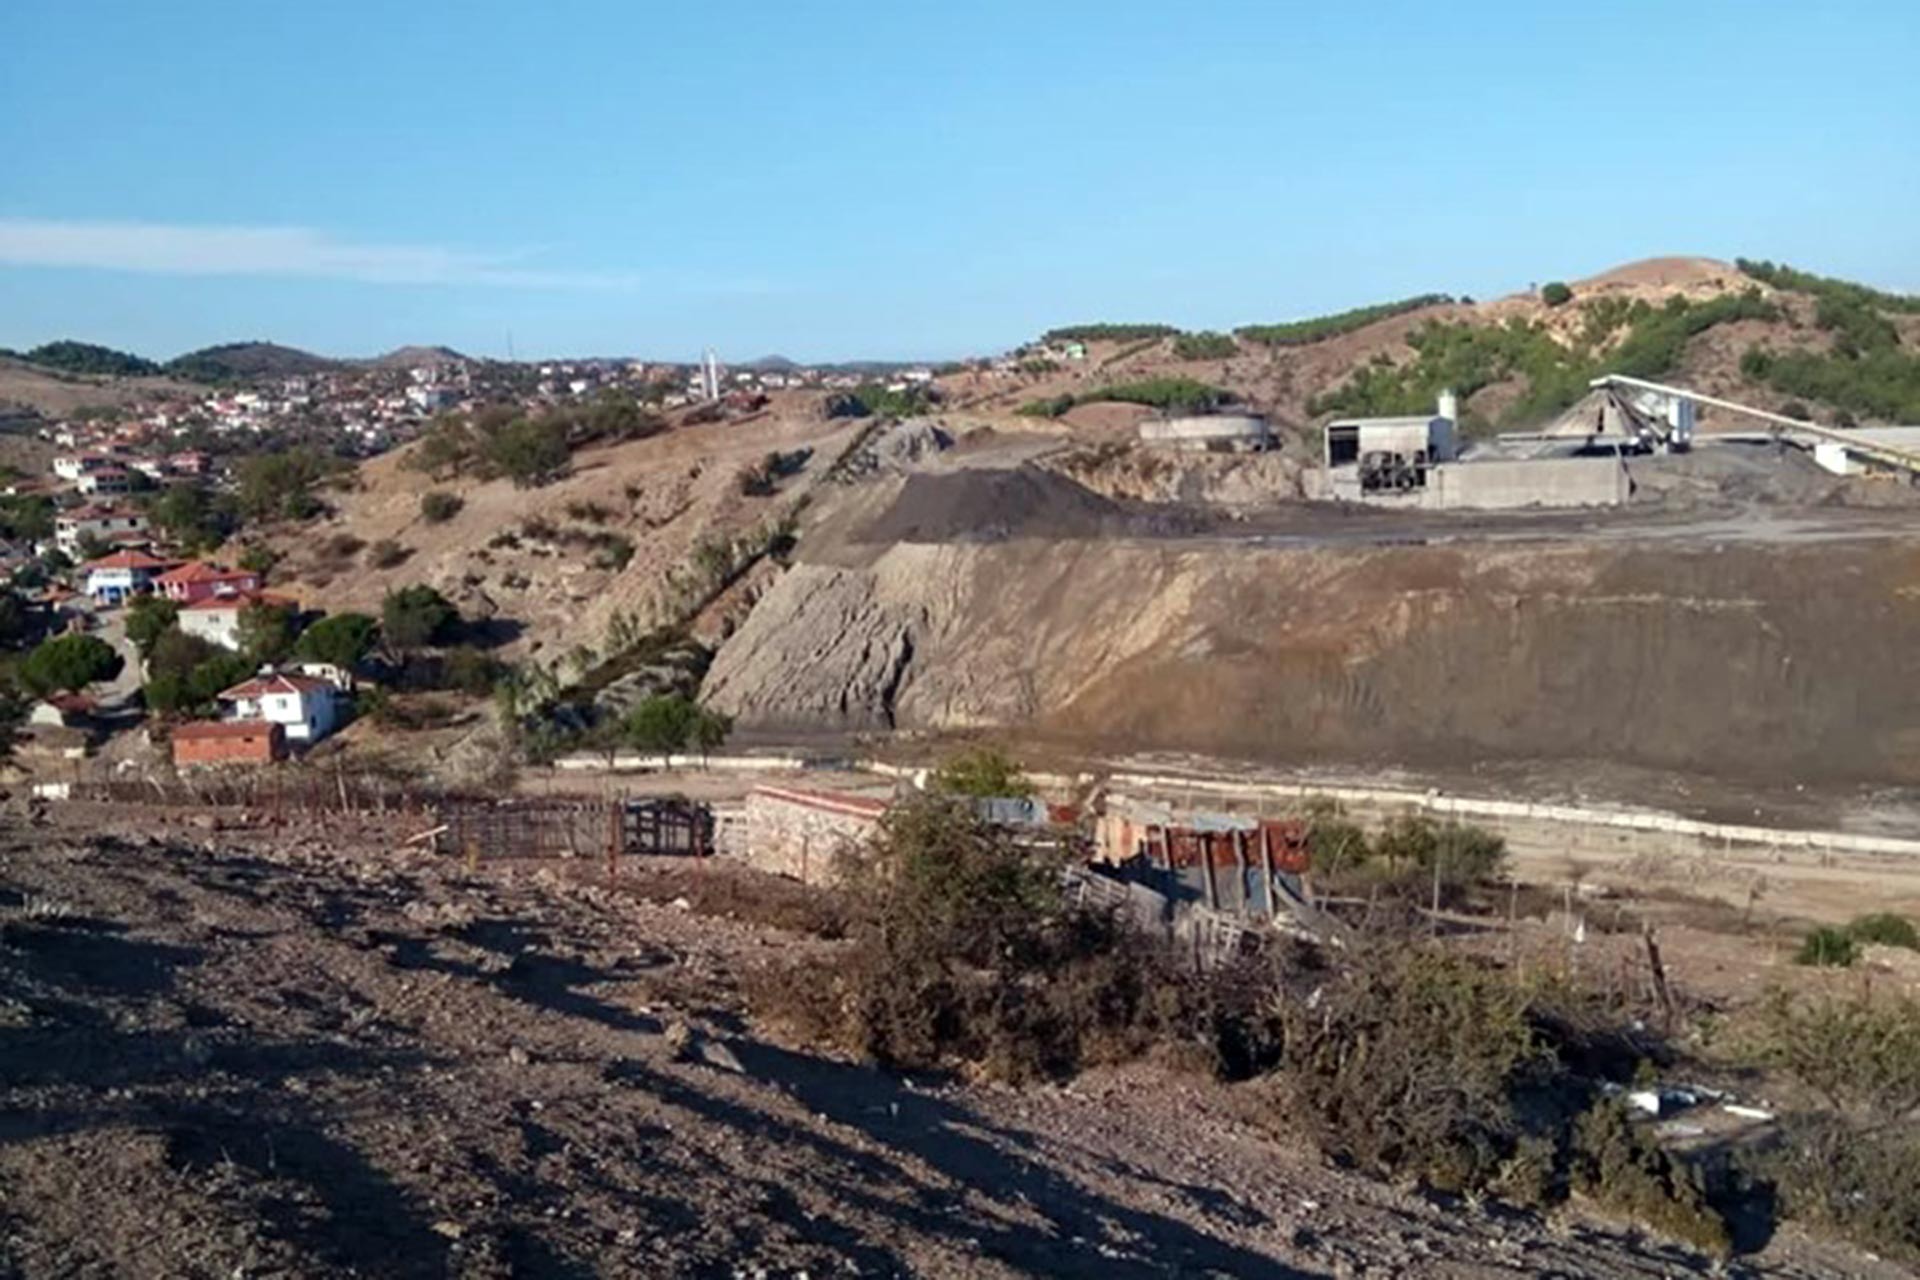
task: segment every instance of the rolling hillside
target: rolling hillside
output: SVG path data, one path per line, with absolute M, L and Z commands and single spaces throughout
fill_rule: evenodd
M 1443 386 L 1461 392 L 1469 430 L 1516 429 L 1538 424 L 1576 399 L 1590 376 L 1609 370 L 1665 379 L 1776 409 L 1802 405 L 1823 420 L 1845 423 L 1920 421 L 1920 300 L 1764 263 L 1673 257 L 1645 260 L 1568 284 L 1564 301 L 1529 292 L 1479 303 L 1435 294 L 1287 324 L 1242 326 L 1231 335 L 1151 334 L 1152 326 L 1114 327 L 1118 337 L 1094 336 L 1081 363 L 1032 358 L 1027 375 L 1011 383 L 960 373 L 945 383 L 960 405 L 997 414 L 1100 399 L 1103 389 L 1181 378 L 1229 391 L 1287 426 L 1301 427 L 1337 414 L 1389 414 L 1424 410 Z

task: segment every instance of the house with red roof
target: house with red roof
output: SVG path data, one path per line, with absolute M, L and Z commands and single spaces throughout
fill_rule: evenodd
M 126 549 L 115 552 L 85 564 L 87 594 L 100 604 L 118 605 L 135 595 L 151 591 L 154 580 L 177 562 L 160 559 L 138 549 Z
M 204 561 L 192 561 L 174 568 L 156 579 L 155 587 L 166 598 L 183 605 L 219 596 L 230 596 L 259 591 L 262 577 L 256 572 L 234 569 Z
M 281 726 L 288 743 L 314 744 L 333 732 L 339 718 L 338 691 L 333 683 L 324 679 L 263 669 L 261 674 L 219 694 L 224 719 L 231 722 L 259 722 Z

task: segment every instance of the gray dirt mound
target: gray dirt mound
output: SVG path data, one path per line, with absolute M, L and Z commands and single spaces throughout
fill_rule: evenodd
M 953 447 L 954 441 L 950 432 L 938 421 L 925 418 L 909 418 L 883 426 L 874 432 L 864 445 L 846 459 L 839 469 L 842 482 L 851 482 L 882 472 L 899 473 L 913 470 L 923 462 Z
M 1919 495 L 1908 486 L 1898 486 L 1856 477 L 1839 477 L 1823 469 L 1801 450 L 1764 444 L 1711 443 L 1685 454 L 1658 456 L 1630 460 L 1628 466 L 1635 483 L 1635 504 L 1657 504 L 1682 508 L 1699 506 L 1765 504 L 1802 507 L 1903 505 Z
M 1191 528 L 1191 516 L 1128 506 L 1102 496 L 1064 476 L 1034 468 L 1005 469 L 972 469 L 909 475 L 892 505 L 862 530 L 855 540 L 871 543 L 993 542 L 1016 538 L 1074 539 L 1149 534 Z

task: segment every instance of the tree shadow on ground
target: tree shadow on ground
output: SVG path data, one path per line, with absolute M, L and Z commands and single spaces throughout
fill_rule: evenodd
M 1030 1138 L 991 1127 L 962 1107 L 909 1089 L 882 1071 L 830 1062 L 748 1040 L 731 1044 L 748 1075 L 782 1090 L 807 1110 L 854 1129 L 892 1152 L 912 1157 L 962 1189 L 951 1190 L 917 1181 L 912 1170 L 885 1156 L 864 1152 L 745 1104 L 700 1091 L 677 1077 L 637 1063 L 622 1063 L 608 1075 L 737 1132 L 816 1155 L 847 1175 L 833 1184 L 837 1195 L 849 1205 L 900 1221 L 911 1229 L 1012 1266 L 1051 1275 L 1111 1278 L 1216 1272 L 1257 1280 L 1287 1280 L 1308 1274 L 1169 1218 L 1114 1201 L 1047 1167 L 1029 1153 Z M 966 1203 L 968 1193 L 994 1202 L 996 1212 L 981 1213 Z M 1018 1222 L 1037 1215 L 1045 1225 Z
M 300 1117 L 271 1117 L 252 1107 L 239 1112 L 205 1107 L 175 1106 L 158 1109 L 154 1117 L 167 1137 L 167 1162 L 176 1172 L 189 1173 L 227 1163 L 249 1173 L 257 1197 L 250 1207 L 273 1234 L 332 1267 L 378 1275 L 436 1277 L 446 1274 L 449 1242 L 409 1208 L 411 1197 L 352 1147 L 329 1136 L 318 1125 Z
M 593 1021 L 616 1030 L 658 1035 L 664 1028 L 658 1020 L 600 999 L 580 989 L 598 983 L 617 980 L 615 976 L 582 961 L 541 949 L 552 944 L 548 934 L 512 920 L 491 918 L 476 921 L 453 932 L 455 937 L 468 944 L 510 959 L 504 969 L 495 970 L 442 954 L 433 947 L 431 940 L 408 934 L 374 931 L 369 935 L 377 944 L 391 948 L 392 963 L 401 968 L 442 973 L 489 985 L 516 1000 L 563 1015 Z

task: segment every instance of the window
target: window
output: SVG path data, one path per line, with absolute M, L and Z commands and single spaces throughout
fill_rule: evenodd
M 1359 427 L 1354 425 L 1335 425 L 1327 428 L 1327 464 L 1332 467 L 1357 463 L 1359 456 Z

